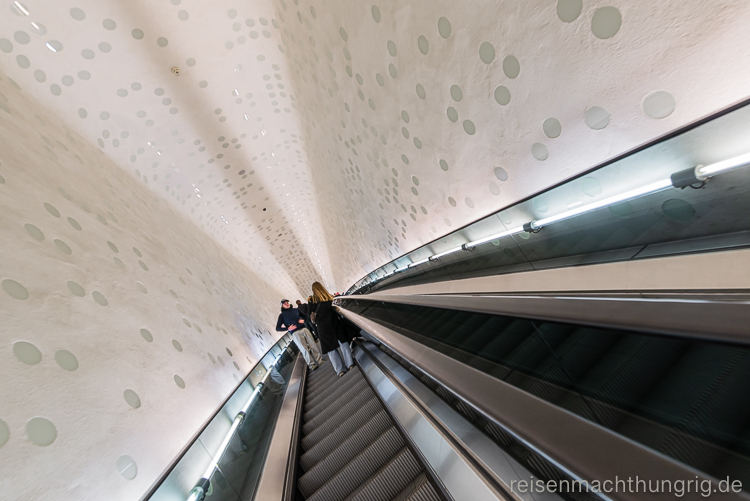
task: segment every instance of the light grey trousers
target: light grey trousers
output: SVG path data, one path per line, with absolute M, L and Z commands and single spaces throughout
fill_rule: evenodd
M 319 349 L 310 332 L 307 328 L 300 328 L 291 332 L 295 343 L 302 355 L 309 368 L 314 368 L 322 363 L 322 357 Z
M 349 343 L 344 343 L 339 341 L 340 352 L 343 354 L 343 362 L 338 349 L 328 352 L 328 355 L 334 370 L 339 374 L 344 372 L 354 364 L 352 353 Z

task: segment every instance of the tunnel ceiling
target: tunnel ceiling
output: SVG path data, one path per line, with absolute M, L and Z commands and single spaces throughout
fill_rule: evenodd
M 320 280 L 341 291 L 367 272 L 412 249 L 678 127 L 746 97 L 750 57 L 746 32 L 749 2 L 541 0 L 529 1 L 327 1 L 63 0 L 53 2 L 0 0 L 0 68 L 25 92 L 33 96 L 150 189 L 164 197 L 242 261 L 286 291 L 307 293 L 311 281 Z

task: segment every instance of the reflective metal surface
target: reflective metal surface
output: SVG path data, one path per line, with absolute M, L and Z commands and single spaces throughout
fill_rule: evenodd
M 470 455 L 472 461 L 479 465 L 484 474 L 491 475 L 493 484 L 500 484 L 503 491 L 514 499 L 532 500 L 560 500 L 559 496 L 549 493 L 512 493 L 511 488 L 511 481 L 527 480 L 533 475 L 514 459 L 502 450 L 403 367 L 371 343 L 362 343 L 362 347 L 357 351 L 375 358 L 390 374 L 413 401 L 411 411 L 400 410 L 404 415 L 418 413 L 423 415 L 427 422 L 417 419 L 407 419 L 404 426 L 414 441 L 424 440 L 428 448 L 436 448 L 436 443 L 425 437 L 439 437 L 441 447 L 459 445 L 457 456 Z M 445 472 L 446 468 L 442 465 L 433 466 L 434 470 L 442 477 L 441 471 Z M 370 361 L 362 357 L 361 367 L 371 366 Z M 391 400 L 400 400 L 399 396 L 391 395 Z M 430 422 L 436 423 L 439 428 L 435 428 Z M 444 457 L 437 453 L 438 459 Z M 462 488 L 471 488 L 470 484 Z M 440 433 L 448 435 L 448 439 Z
M 358 347 L 355 351 L 355 356 L 362 372 L 409 437 L 415 446 L 440 480 L 447 491 L 456 501 L 494 501 L 508 498 L 488 485 L 481 476 L 461 455 L 420 410 L 384 373 L 373 360 L 367 352 Z
M 301 405 L 307 366 L 302 357 L 298 356 L 289 382 L 287 386 L 280 412 L 272 436 L 262 474 L 256 489 L 252 486 L 247 486 L 241 497 L 241 501 L 250 501 L 254 499 L 268 501 L 290 499 L 289 496 L 293 490 L 296 477 L 297 450 Z
M 425 306 L 475 312 L 571 323 L 601 327 L 667 334 L 733 342 L 750 342 L 750 301 L 717 301 L 686 299 L 665 299 L 595 297 L 472 295 L 443 294 L 439 295 L 405 295 L 369 294 L 365 296 L 351 296 L 350 300 L 363 301 L 378 301 Z M 349 297 L 343 297 L 336 300 L 340 303 Z
M 412 363 L 518 439 L 576 478 L 581 478 L 592 482 L 627 478 L 644 480 L 677 482 L 682 481 L 709 482 L 713 489 L 719 489 L 718 482 L 694 469 L 638 444 L 624 437 L 455 360 L 379 324 L 342 308 L 343 315 Z M 642 493 L 624 492 L 608 494 L 611 499 L 630 500 L 643 499 Z M 723 493 L 715 491 L 711 496 L 726 499 L 750 499 L 747 493 Z M 705 499 L 704 495 L 695 491 L 682 493 L 684 499 Z M 653 493 L 648 498 L 661 499 L 673 499 L 674 493 Z

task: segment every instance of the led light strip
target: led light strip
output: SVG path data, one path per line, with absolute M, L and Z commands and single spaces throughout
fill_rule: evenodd
M 404 267 L 395 269 L 381 277 L 371 281 L 376 282 L 399 272 L 416 267 L 427 262 L 436 261 L 445 256 L 464 250 L 470 250 L 485 243 L 523 232 L 535 232 L 546 226 L 592 211 L 665 190 L 671 187 L 678 188 L 699 185 L 715 175 L 733 170 L 738 168 L 750 166 L 750 152 L 736 157 L 705 166 L 700 165 L 674 173 L 668 178 L 586 205 L 549 217 L 531 221 L 521 226 L 499 233 L 473 241 L 468 242 L 462 245 L 409 264 Z
M 286 347 L 282 350 L 282 355 L 278 355 L 267 371 L 262 381 L 258 383 L 250 397 L 239 413 L 235 417 L 230 428 L 201 479 L 196 483 L 195 487 L 191 490 L 187 501 L 202 501 L 209 489 L 210 485 L 210 480 L 214 473 L 218 468 L 218 464 L 227 448 L 237 429 L 243 422 L 250 407 L 253 402 L 265 385 L 265 382 L 283 354 Z

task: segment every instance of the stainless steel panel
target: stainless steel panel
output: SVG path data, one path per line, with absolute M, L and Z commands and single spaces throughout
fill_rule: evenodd
M 495 491 L 482 479 L 481 475 L 470 466 L 450 443 L 429 421 L 420 411 L 394 384 L 380 369 L 366 353 L 359 348 L 354 352 L 360 368 L 391 412 L 393 416 L 400 424 L 429 465 L 440 479 L 448 492 L 457 501 L 495 501 L 507 498 Z
M 473 295 L 404 295 L 370 294 L 368 295 L 347 297 L 356 300 L 367 300 L 407 304 L 545 320 L 613 328 L 743 343 L 750 343 L 750 301 L 711 301 L 707 300 L 594 297 Z
M 342 308 L 342 314 L 408 360 L 527 445 L 576 478 L 601 481 L 627 478 L 663 481 L 711 480 L 714 488 L 718 488 L 717 482 L 698 471 L 540 399 L 427 347 L 377 323 Z M 609 493 L 608 498 L 619 500 L 643 500 L 643 493 Z M 726 499 L 750 499 L 746 492 L 724 494 L 716 492 L 711 496 Z M 696 500 L 705 499 L 699 492 L 686 492 L 681 499 Z M 653 499 L 673 499 L 675 494 L 667 493 L 648 494 Z
M 262 475 L 255 492 L 242 492 L 242 501 L 250 501 L 254 499 L 265 501 L 285 500 L 286 489 L 288 482 L 296 482 L 293 467 L 290 476 L 289 471 L 290 462 L 296 465 L 296 439 L 295 428 L 298 424 L 301 417 L 299 414 L 300 402 L 303 392 L 305 372 L 307 368 L 302 357 L 298 356 L 286 390 L 280 412 L 273 433 Z

